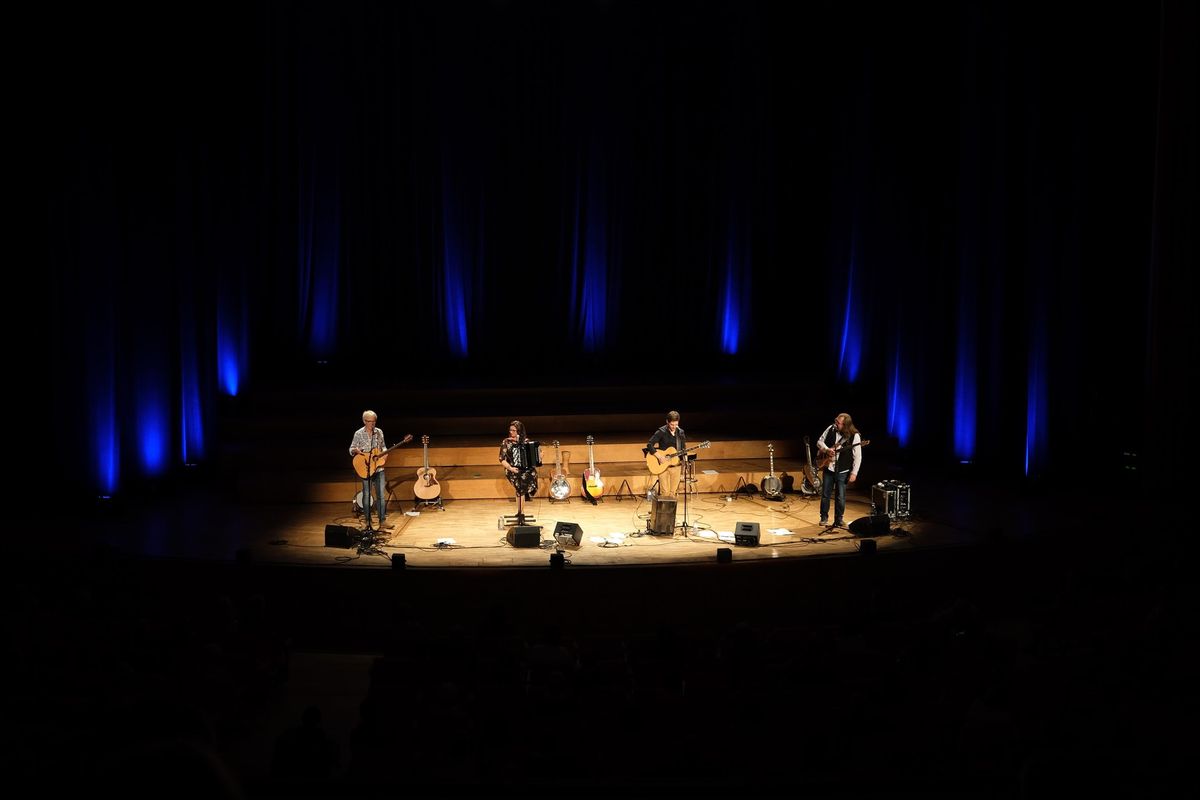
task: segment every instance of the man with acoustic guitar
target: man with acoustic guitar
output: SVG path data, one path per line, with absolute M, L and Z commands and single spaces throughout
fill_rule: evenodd
M 849 414 L 840 412 L 835 418 L 834 423 L 826 428 L 816 441 L 819 454 L 819 466 L 825 466 L 822 478 L 822 497 L 820 505 L 820 525 L 828 526 L 828 514 L 831 496 L 836 485 L 835 514 L 834 527 L 845 528 L 844 516 L 847 484 L 855 483 L 862 461 L 862 439 Z
M 660 489 L 659 496 L 672 497 L 676 495 L 680 479 L 680 470 L 681 456 L 675 455 L 687 449 L 686 435 L 679 424 L 680 416 L 679 411 L 669 411 L 666 417 L 666 424 L 658 428 L 651 436 L 646 447 L 647 454 L 655 457 L 660 464 L 666 464 L 670 467 L 659 475 L 658 480 Z M 669 455 L 661 452 L 673 447 L 674 454 Z
M 362 416 L 364 426 L 354 433 L 349 451 L 352 457 L 363 457 L 355 460 L 365 463 L 355 465 L 362 479 L 362 505 L 368 528 L 370 524 L 372 484 L 375 488 L 375 501 L 378 515 L 379 529 L 384 530 L 391 527 L 387 522 L 386 486 L 383 465 L 386 459 L 387 448 L 383 430 L 376 427 L 378 416 L 373 410 L 365 410 Z

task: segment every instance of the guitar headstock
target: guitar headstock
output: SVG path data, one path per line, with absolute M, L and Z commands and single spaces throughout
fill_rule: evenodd
M 711 441 L 707 440 L 699 444 L 699 449 L 706 449 L 711 447 Z
M 591 434 L 586 437 L 586 443 L 590 446 L 594 444 L 594 438 Z
M 806 446 L 810 446 L 810 437 L 806 434 L 803 438 L 803 440 Z
M 768 446 L 768 450 L 770 454 L 773 454 L 774 446 L 773 448 L 773 443 L 769 443 Z
M 405 444 L 413 440 L 413 436 L 410 432 L 402 439 L 399 445 Z
M 560 442 L 557 440 L 556 439 L 553 443 L 553 445 L 556 449 L 557 448 L 560 446 Z
M 421 439 L 423 446 L 428 446 L 430 439 L 431 438 L 427 435 L 422 435 Z

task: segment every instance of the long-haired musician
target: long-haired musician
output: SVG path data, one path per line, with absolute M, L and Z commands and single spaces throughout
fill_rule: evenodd
M 862 463 L 861 437 L 849 413 L 840 413 L 835 418 L 834 422 L 824 430 L 817 440 L 818 451 L 823 455 L 829 454 L 833 458 L 823 472 L 822 481 L 822 497 L 820 505 L 820 525 L 828 525 L 828 514 L 831 496 L 836 488 L 834 527 L 845 528 L 844 516 L 847 483 L 854 484 Z
M 506 477 L 515 490 L 517 497 L 517 517 L 523 516 L 524 500 L 533 498 L 538 488 L 538 477 L 535 465 L 526 463 L 514 465 L 513 449 L 516 444 L 524 445 L 528 440 L 525 427 L 520 420 L 514 420 L 509 424 L 508 435 L 500 444 L 499 460 L 506 471 Z

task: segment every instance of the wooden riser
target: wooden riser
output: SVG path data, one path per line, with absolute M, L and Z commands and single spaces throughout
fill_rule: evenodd
M 243 494 L 248 499 L 309 503 L 318 502 L 349 502 L 361 488 L 361 482 L 352 476 L 344 479 L 315 480 L 297 485 L 275 480 L 266 481 L 267 485 L 242 485 Z M 499 466 L 463 466 L 437 469 L 442 499 L 500 499 L 513 497 L 513 490 Z M 726 460 L 720 462 L 708 461 L 697 472 L 694 490 L 698 493 L 729 493 L 742 483 L 759 485 L 767 472 L 764 464 Z M 605 486 L 605 497 L 613 497 L 618 492 L 643 496 L 656 479 L 641 462 L 621 462 L 601 470 Z M 389 496 L 406 504 L 414 500 L 415 473 L 389 468 L 386 472 Z M 539 472 L 538 497 L 547 498 L 553 469 L 543 467 Z M 800 483 L 799 462 L 781 462 L 776 460 L 776 475 L 790 474 Z M 572 496 L 582 502 L 581 474 L 567 476 Z M 714 470 L 716 474 L 704 474 L 703 469 Z
M 436 447 L 430 445 L 429 460 L 431 466 L 448 465 L 492 465 L 498 463 L 500 443 L 498 439 L 492 446 Z M 696 452 L 700 458 L 707 460 L 740 459 L 767 459 L 767 440 L 713 441 L 710 447 Z M 619 442 L 597 443 L 593 447 L 595 463 L 602 468 L 605 463 L 630 461 L 642 458 L 645 440 L 633 441 L 627 439 Z M 585 441 L 560 439 L 560 448 L 564 455 L 564 471 L 581 471 L 588 462 L 588 448 Z M 423 449 L 419 444 L 415 447 L 410 445 L 396 451 L 389 457 L 388 466 L 417 468 L 423 464 Z M 786 441 L 774 441 L 776 459 L 791 457 L 804 458 L 803 443 L 798 446 Z M 554 465 L 553 439 L 541 440 L 544 465 Z M 701 442 L 693 441 L 688 444 L 693 447 Z

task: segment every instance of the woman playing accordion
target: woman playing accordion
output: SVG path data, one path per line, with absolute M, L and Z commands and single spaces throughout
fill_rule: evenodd
M 506 472 L 506 477 L 516 491 L 518 507 L 517 516 L 523 516 L 524 500 L 533 498 L 538 488 L 538 478 L 536 469 L 541 463 L 538 443 L 528 441 L 525 428 L 521 421 L 515 420 L 510 423 L 508 437 L 501 442 L 499 453 L 499 459 Z

